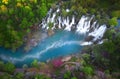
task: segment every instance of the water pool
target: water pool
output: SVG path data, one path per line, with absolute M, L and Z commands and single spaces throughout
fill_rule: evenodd
M 82 35 L 75 33 L 71 31 L 67 31 L 59 30 L 60 31 L 56 31 L 56 32 L 53 36 L 49 37 L 48 37 L 45 39 L 39 42 L 39 44 L 31 50 L 30 51 L 26 53 L 27 52 L 24 52 L 23 48 L 18 49 L 16 52 L 13 52 L 9 49 L 7 49 L 0 47 L 0 60 L 7 62 L 9 61 L 13 63 L 18 67 L 22 67 L 23 63 L 24 64 L 30 65 L 33 60 L 36 59 L 40 61 L 45 61 L 49 59 L 52 59 L 57 57 L 64 56 L 80 52 L 80 51 L 82 47 L 80 44 L 81 40 L 82 41 L 84 37 L 84 35 Z

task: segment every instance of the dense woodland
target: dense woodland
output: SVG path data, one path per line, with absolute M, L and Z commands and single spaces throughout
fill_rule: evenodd
M 46 16 L 47 12 L 50 8 L 52 3 L 54 2 L 55 4 L 55 0 L 1 0 L 0 3 L 0 29 L 1 27 L 0 32 L 0 46 L 4 46 L 6 48 L 13 48 L 11 49 L 16 50 L 16 48 L 20 47 L 25 42 L 24 39 L 25 36 L 32 31 L 32 28 L 35 28 L 37 24 L 38 27 L 38 23 L 40 23 L 42 19 L 42 18 Z

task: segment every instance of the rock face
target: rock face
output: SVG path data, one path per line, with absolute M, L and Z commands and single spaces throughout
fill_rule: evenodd
M 85 39 L 85 41 L 89 42 L 89 41 L 93 40 L 94 37 L 92 36 L 87 36 Z
M 50 29 L 47 31 L 48 36 L 52 36 L 54 33 L 54 31 Z
M 92 44 L 98 40 L 102 40 L 102 38 L 107 28 L 105 24 L 100 25 L 97 21 L 98 20 L 93 19 L 96 17 L 94 15 L 90 16 L 86 15 L 82 15 L 80 18 L 77 16 L 73 14 L 74 15 L 70 15 L 62 16 L 61 13 L 62 9 L 60 9 L 60 7 L 55 8 L 57 9 L 50 9 L 48 13 L 46 18 L 44 19 L 43 20 L 41 24 L 40 23 L 41 28 L 48 31 L 47 34 L 48 32 L 48 36 L 50 36 L 54 34 L 54 31 L 52 30 L 60 29 L 68 31 L 73 31 L 79 34 L 85 34 L 83 35 L 88 34 L 86 35 L 90 37 L 87 37 L 85 42 L 87 43 L 82 44 L 83 45 L 88 45 Z M 69 12 L 69 9 L 66 9 L 66 12 Z M 88 43 L 89 42 L 90 40 L 90 43 Z M 86 42 L 87 40 L 88 42 Z
M 40 41 L 45 39 L 48 35 L 45 33 L 40 32 L 42 31 L 37 31 L 29 35 L 28 40 L 27 38 L 27 43 L 26 43 L 24 48 L 25 52 L 27 52 L 33 48 L 31 47 L 34 47 L 38 45 L 38 41 L 39 43 Z M 51 34 L 52 34 L 52 33 L 51 32 Z

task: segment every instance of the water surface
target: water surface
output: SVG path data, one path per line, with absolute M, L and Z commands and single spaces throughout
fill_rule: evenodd
M 0 60 L 2 60 L 6 62 L 7 61 L 9 61 L 13 63 L 18 67 L 22 67 L 23 63 L 24 64 L 30 65 L 33 60 L 36 59 L 40 61 L 45 61 L 49 59 L 52 59 L 57 57 L 64 56 L 72 54 L 79 53 L 82 47 L 80 44 L 80 41 L 82 41 L 84 37 L 83 35 L 78 34 L 71 31 L 64 31 L 60 30 L 56 32 L 53 36 L 49 37 L 48 37 L 45 39 L 41 41 L 40 41 L 38 45 L 28 52 L 26 52 L 28 53 L 24 52 L 23 48 L 18 49 L 16 52 L 12 52 L 11 50 L 7 49 L 1 47 L 0 50 Z

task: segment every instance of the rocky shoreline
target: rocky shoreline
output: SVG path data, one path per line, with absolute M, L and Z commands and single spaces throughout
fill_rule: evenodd
M 26 39 L 24 39 L 26 42 L 24 48 L 25 52 L 29 52 L 32 48 L 38 45 L 38 43 L 48 37 L 53 35 L 54 33 L 53 29 L 52 31 L 51 29 L 46 32 L 42 32 L 39 28 L 38 30 L 34 31 L 33 32 L 28 34 Z

